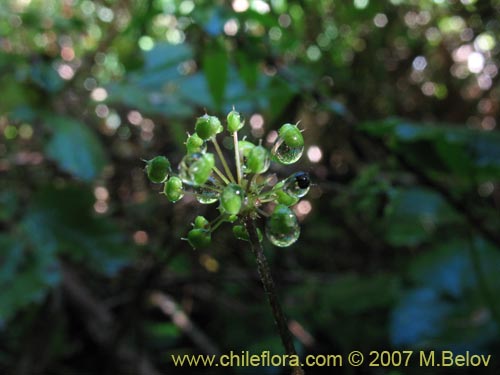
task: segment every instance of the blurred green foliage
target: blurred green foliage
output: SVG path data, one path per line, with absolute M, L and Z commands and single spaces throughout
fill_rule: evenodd
M 300 122 L 306 142 L 306 157 L 301 163 L 315 184 L 305 202 L 295 208 L 302 223 L 302 237 L 290 250 L 266 246 L 288 318 L 302 329 L 295 331 L 301 354 L 398 349 L 448 350 L 499 353 L 500 270 L 500 139 L 498 132 L 500 1 L 450 0 L 331 1 L 253 0 L 213 1 L 171 0 L 8 0 L 0 3 L 0 360 L 0 372 L 20 374 L 152 373 L 153 366 L 161 372 L 190 373 L 190 369 L 174 369 L 169 354 L 210 352 L 282 350 L 256 275 L 251 253 L 227 231 L 218 235 L 211 250 L 194 251 L 181 239 L 191 219 L 205 211 L 187 198 L 173 207 L 146 182 L 142 160 L 162 153 L 177 163 L 184 152 L 186 133 L 204 111 L 221 116 L 234 107 L 247 118 L 247 136 L 271 144 L 273 132 L 286 122 Z M 149 298 L 153 291 L 166 294 L 194 325 L 195 335 L 182 329 L 172 314 Z M 500 364 L 496 359 L 483 373 L 497 374 Z M 274 171 L 282 176 L 291 171 L 283 167 Z M 418 374 L 419 368 L 408 368 L 403 373 Z M 261 373 L 277 373 L 276 369 L 262 368 Z M 341 368 L 341 373 L 358 373 L 353 369 Z

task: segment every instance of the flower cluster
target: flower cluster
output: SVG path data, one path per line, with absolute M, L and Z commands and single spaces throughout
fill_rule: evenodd
M 276 246 L 287 247 L 294 243 L 300 235 L 300 228 L 296 217 L 290 207 L 298 202 L 309 191 L 310 180 L 307 172 L 296 172 L 285 179 L 275 183 L 274 175 L 264 175 L 269 169 L 271 161 L 283 164 L 292 164 L 299 160 L 304 150 L 304 142 L 302 134 L 297 125 L 285 124 L 279 129 L 277 139 L 270 151 L 260 144 L 255 144 L 244 139 L 239 141 L 238 132 L 244 125 L 239 113 L 234 110 L 228 114 L 226 127 L 233 141 L 235 175 L 233 174 L 217 140 L 217 135 L 225 130 L 218 117 L 205 114 L 197 119 L 194 134 L 189 135 L 185 143 L 187 151 L 178 167 L 178 173 L 174 174 L 168 159 L 163 156 L 158 156 L 146 162 L 146 172 L 151 182 L 164 184 L 163 192 L 169 201 L 174 203 L 180 200 L 187 193 L 194 194 L 199 203 L 206 204 L 219 203 L 220 216 L 210 222 L 202 216 L 196 217 L 186 239 L 194 249 L 210 245 L 213 232 L 224 222 L 232 223 L 234 236 L 242 240 L 249 240 L 249 235 L 243 223 L 246 218 L 254 219 L 261 215 L 267 217 L 265 232 L 268 239 Z M 276 204 L 270 215 L 262 210 L 260 206 L 272 202 Z M 216 165 L 215 154 L 207 151 L 209 142 L 220 160 L 221 169 Z M 258 230 L 260 241 L 263 235 Z

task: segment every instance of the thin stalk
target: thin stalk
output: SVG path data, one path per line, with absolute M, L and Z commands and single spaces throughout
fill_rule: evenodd
M 230 182 L 222 172 L 215 166 L 213 168 L 214 171 L 217 175 L 226 185 L 230 183 Z
M 204 184 L 197 187 L 202 188 L 209 190 L 216 191 L 214 192 L 222 193 L 223 190 L 220 188 L 219 188 L 205 184 Z
M 259 199 L 260 203 L 266 203 L 271 202 L 277 199 L 276 198 L 275 196 L 271 196 L 273 197 L 263 199 Z
M 261 215 L 265 217 L 269 217 L 270 215 L 268 213 L 257 207 L 256 206 L 256 211 Z
M 233 134 L 234 150 L 236 167 L 237 177 L 237 183 L 241 185 L 241 180 L 242 176 L 241 171 L 241 166 L 239 150 L 238 143 L 238 135 L 236 131 Z
M 211 222 L 210 223 L 211 230 L 212 232 L 214 231 L 224 222 L 226 217 L 224 217 L 226 216 L 221 214 L 215 219 Z
M 230 170 L 226 160 L 218 143 L 215 136 L 211 138 L 212 143 L 213 143 L 217 153 L 220 159 L 226 173 L 228 177 L 231 182 L 236 183 L 235 179 L 231 171 Z
M 245 195 L 248 195 L 252 186 L 254 183 L 257 175 L 255 174 L 249 174 L 248 176 L 248 180 L 245 192 Z
M 244 221 L 245 228 L 248 232 L 252 251 L 256 259 L 258 273 L 264 288 L 265 293 L 267 296 L 281 340 L 287 355 L 298 358 L 287 323 L 287 320 L 284 314 L 277 296 L 275 285 L 273 280 L 267 260 L 264 254 L 262 246 L 258 238 L 258 235 L 254 219 L 248 216 Z M 305 373 L 300 366 L 292 366 L 292 375 L 302 375 Z

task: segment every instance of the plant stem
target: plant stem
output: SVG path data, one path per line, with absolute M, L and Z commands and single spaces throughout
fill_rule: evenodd
M 211 230 L 212 232 L 216 230 L 224 221 L 224 219 L 228 216 L 226 216 L 222 214 L 215 219 L 211 222 L 210 223 Z
M 238 135 L 236 131 L 233 134 L 233 138 L 235 151 L 234 151 L 236 167 L 237 177 L 237 183 L 241 185 L 241 167 L 239 150 L 238 143 Z
M 255 256 L 259 275 L 269 302 L 279 334 L 287 355 L 292 355 L 296 358 L 298 358 L 287 323 L 287 320 L 282 310 L 281 305 L 278 299 L 274 283 L 267 260 L 264 254 L 262 246 L 258 238 L 258 235 L 254 219 L 249 216 L 244 219 L 245 228 L 248 232 L 252 251 Z M 302 375 L 305 373 L 300 366 L 292 366 L 292 375 Z
M 219 169 L 215 166 L 213 168 L 214 171 L 218 176 L 226 185 L 230 183 L 230 182 Z
M 220 159 L 224 169 L 228 177 L 231 182 L 236 183 L 235 179 L 229 167 L 216 138 L 215 136 L 211 138 L 213 144 Z

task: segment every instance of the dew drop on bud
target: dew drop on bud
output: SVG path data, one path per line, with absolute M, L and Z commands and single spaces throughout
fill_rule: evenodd
M 202 153 L 193 153 L 185 156 L 182 160 L 179 165 L 179 176 L 183 183 L 190 185 L 194 185 L 194 176 L 191 170 L 191 168 L 195 162 L 201 159 Z
M 213 168 L 214 164 L 214 158 L 212 154 L 206 153 L 203 154 L 199 153 L 194 153 L 192 154 L 188 154 L 184 157 L 179 165 L 179 176 L 184 184 L 194 186 L 198 186 L 204 184 L 209 178 Z
M 202 204 L 211 204 L 217 202 L 219 198 L 219 192 L 215 189 L 217 189 L 214 178 L 210 176 L 203 186 L 195 187 L 195 195 L 198 202 Z
M 266 235 L 272 244 L 279 247 L 287 247 L 296 242 L 300 234 L 300 227 L 296 217 L 292 210 L 286 206 L 281 204 L 276 206 L 271 216 L 266 223 Z
M 308 172 L 296 172 L 290 176 L 285 180 L 282 188 L 285 193 L 292 197 L 297 198 L 301 198 L 307 194 L 310 188 L 310 180 Z
M 299 160 L 303 153 L 304 149 L 304 142 L 302 134 L 296 125 L 286 124 L 280 128 L 278 137 L 271 151 L 272 156 L 274 160 L 283 164 L 292 164 Z

